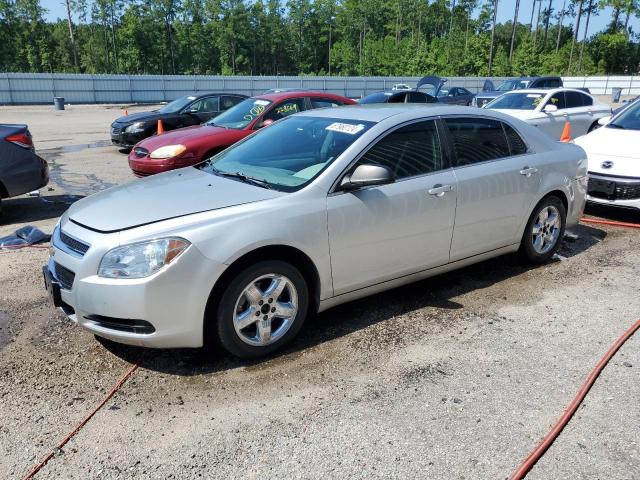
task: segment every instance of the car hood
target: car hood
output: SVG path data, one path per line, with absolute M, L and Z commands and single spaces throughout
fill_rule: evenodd
M 131 124 L 137 121 L 151 121 L 162 117 L 164 115 L 154 111 L 150 111 L 146 112 L 140 112 L 134 113 L 117 118 L 114 123 L 125 124 Z
M 145 148 L 150 152 L 160 147 L 170 145 L 181 144 L 188 147 L 192 143 L 197 143 L 203 140 L 221 135 L 225 135 L 230 132 L 238 132 L 238 130 L 233 130 L 206 125 L 197 125 L 169 131 L 162 134 L 149 137 L 141 141 L 138 146 Z
M 640 177 L 640 153 L 637 148 L 640 141 L 640 131 L 601 127 L 586 135 L 576 138 L 574 142 L 586 151 L 588 159 L 590 172 L 628 177 Z M 608 169 L 601 166 L 607 161 Z
M 283 192 L 271 190 L 210 174 L 193 167 L 189 167 L 141 179 L 92 195 L 73 204 L 67 212 L 71 221 L 93 230 L 105 233 L 110 233 L 187 215 L 270 199 L 284 195 Z

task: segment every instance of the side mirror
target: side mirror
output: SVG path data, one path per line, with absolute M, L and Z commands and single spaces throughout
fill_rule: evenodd
M 343 178 L 340 185 L 341 189 L 346 191 L 355 190 L 363 187 L 381 185 L 392 183 L 395 181 L 394 175 L 387 167 L 376 165 L 362 164 L 355 169 L 351 175 L 348 175 Z
M 613 116 L 607 116 L 599 119 L 597 123 L 601 126 L 605 126 L 606 125 L 611 121 L 612 117 Z
M 551 104 L 547 104 L 544 108 L 543 111 L 547 113 L 553 113 L 558 111 L 558 109 L 556 105 Z

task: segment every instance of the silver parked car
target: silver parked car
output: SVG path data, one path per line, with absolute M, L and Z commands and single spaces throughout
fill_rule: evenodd
M 296 336 L 309 313 L 519 249 L 529 262 L 544 262 L 555 253 L 566 227 L 578 222 L 585 203 L 587 163 L 584 151 L 575 145 L 558 143 L 532 126 L 501 113 L 461 106 L 376 105 L 316 110 L 290 116 L 262 130 L 199 165 L 161 174 L 102 192 L 73 204 L 54 231 L 53 253 L 44 269 L 45 281 L 53 300 L 71 319 L 97 335 L 123 343 L 153 347 L 199 347 L 213 341 L 239 357 L 259 357 L 282 347 Z

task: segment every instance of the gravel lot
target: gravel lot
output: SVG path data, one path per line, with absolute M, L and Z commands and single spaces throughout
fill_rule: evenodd
M 124 347 L 98 339 L 73 325 L 48 304 L 40 276 L 48 250 L 0 251 L 0 478 L 20 478 L 94 407 L 135 360 L 142 366 L 104 408 L 42 469 L 37 478 L 505 478 L 547 432 L 605 350 L 640 314 L 640 231 L 582 225 L 576 231 L 580 238 L 562 245 L 564 259 L 531 270 L 511 255 L 335 308 L 312 319 L 294 345 L 279 356 L 253 363 L 189 350 L 159 351 Z M 118 106 L 72 106 L 62 113 L 42 107 L 0 107 L 0 122 L 29 123 L 38 152 L 51 163 L 52 181 L 40 198 L 24 197 L 5 201 L 0 236 L 31 223 L 50 233 L 58 217 L 74 199 L 133 179 L 124 155 L 108 143 L 108 124 L 121 113 Z M 603 373 L 575 418 L 527 478 L 640 479 L 640 337 L 639 333 L 622 348 Z M 591 214 L 640 223 L 640 215 L 591 209 Z

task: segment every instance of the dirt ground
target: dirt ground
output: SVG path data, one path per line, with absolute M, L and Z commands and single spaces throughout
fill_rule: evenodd
M 515 256 L 507 256 L 338 307 L 312 318 L 294 344 L 279 356 L 257 362 L 242 362 L 227 356 L 188 350 L 142 350 L 99 340 L 71 323 L 49 305 L 42 285 L 41 270 L 48 250 L 0 251 L 0 478 L 20 478 L 91 410 L 134 361 L 142 366 L 93 419 L 40 472 L 36 478 L 306 478 L 446 478 L 457 479 L 506 478 L 551 427 L 609 345 L 640 316 L 640 230 L 584 225 L 575 229 L 579 239 L 562 243 L 562 258 L 538 268 L 523 267 Z M 60 113 L 48 107 L 0 107 L 0 123 L 18 122 L 30 125 L 38 152 L 51 163 L 52 181 L 39 198 L 25 196 L 5 201 L 0 236 L 29 223 L 50 233 L 59 215 L 77 198 L 133 179 L 124 155 L 108 143 L 108 124 L 121 113 L 118 106 L 72 106 Z M 576 416 L 528 477 L 532 479 L 640 479 L 640 333 L 621 349 L 599 379 Z M 640 223 L 640 214 L 591 209 L 590 214 Z

